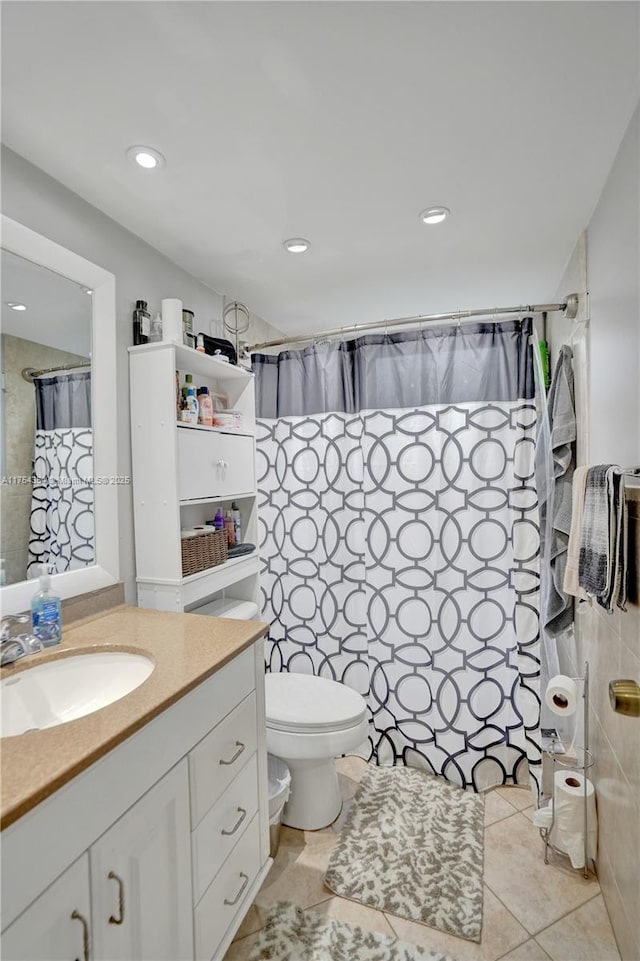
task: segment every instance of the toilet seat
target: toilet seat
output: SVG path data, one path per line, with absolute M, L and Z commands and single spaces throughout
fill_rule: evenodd
M 313 675 L 284 673 L 269 673 L 265 676 L 266 718 L 267 728 L 276 731 L 304 735 L 313 735 L 337 733 L 359 727 L 366 718 L 367 711 L 366 703 L 360 694 L 341 683 Z

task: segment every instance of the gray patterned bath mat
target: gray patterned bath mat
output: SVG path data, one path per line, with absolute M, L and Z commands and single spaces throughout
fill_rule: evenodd
M 369 767 L 365 773 L 329 863 L 324 882 L 335 894 L 406 919 L 422 922 L 451 934 L 473 941 L 480 941 L 482 926 L 483 888 L 484 798 L 420 770 L 404 767 L 387 768 Z
M 366 932 L 362 928 L 333 920 L 311 911 L 305 911 L 286 903 L 280 903 L 271 911 L 265 927 L 261 932 L 246 961 L 336 961 L 452 961 L 443 955 L 408 944 L 378 933 Z

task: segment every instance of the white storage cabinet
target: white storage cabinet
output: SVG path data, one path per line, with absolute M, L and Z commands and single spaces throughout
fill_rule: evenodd
M 162 343 L 130 348 L 130 379 L 133 491 L 138 602 L 141 607 L 175 611 L 191 610 L 208 601 L 228 598 L 258 602 L 258 552 L 231 559 L 222 565 L 188 576 L 182 577 L 180 531 L 206 522 L 214 516 L 219 506 L 225 512 L 236 500 L 242 517 L 242 541 L 257 544 L 258 531 L 256 507 L 254 374 L 179 344 Z M 180 425 L 177 420 L 176 370 L 182 387 L 186 373 L 192 373 L 194 384 L 227 395 L 230 409 L 239 410 L 243 416 L 242 432 L 199 426 Z

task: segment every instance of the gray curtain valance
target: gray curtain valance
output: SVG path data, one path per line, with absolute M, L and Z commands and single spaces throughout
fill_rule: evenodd
M 256 376 L 257 416 L 268 419 L 332 411 L 351 413 L 372 409 L 388 409 L 482 401 L 510 401 L 534 396 L 533 360 L 530 340 L 533 330 L 532 317 L 498 324 L 486 323 L 444 326 L 391 334 L 373 334 L 342 342 L 315 345 L 299 350 L 284 350 L 277 355 L 253 354 L 252 366 Z
M 91 371 L 56 375 L 51 377 L 39 377 L 34 380 L 36 396 L 36 426 L 38 430 L 47 430 L 91 427 Z

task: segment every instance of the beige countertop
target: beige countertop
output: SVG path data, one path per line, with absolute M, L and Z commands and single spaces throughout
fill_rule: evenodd
M 73 654 L 98 650 L 122 650 L 145 654 L 154 660 L 154 670 L 143 684 L 121 699 L 89 715 L 51 728 L 1 739 L 1 797 L 0 830 L 8 826 L 170 706 L 266 633 L 268 625 L 260 622 L 215 618 L 193 614 L 166 613 L 123 606 L 105 614 L 87 619 L 64 630 L 61 645 L 27 657 L 0 671 L 2 679 L 32 666 Z

